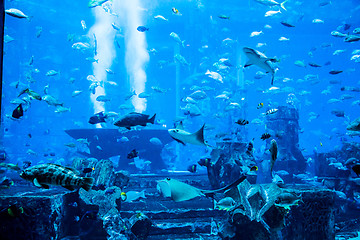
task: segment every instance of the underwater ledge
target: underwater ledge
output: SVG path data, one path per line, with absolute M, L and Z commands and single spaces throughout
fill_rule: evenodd
M 283 220 L 273 206 L 263 214 L 263 219 L 270 227 L 270 231 L 265 231 L 260 222 L 252 220 L 246 220 L 246 216 L 240 216 L 232 215 L 233 224 L 230 228 L 235 232 L 229 235 L 229 228 L 225 228 L 214 230 L 214 223 L 229 222 L 230 216 L 229 211 L 213 210 L 213 203 L 211 199 L 202 197 L 187 201 L 177 203 L 168 198 L 158 197 L 155 181 L 161 179 L 164 175 L 142 175 L 138 174 L 131 177 L 130 186 L 138 186 L 136 190 L 147 189 L 147 200 L 129 203 L 121 202 L 121 207 L 117 209 L 113 207 L 105 214 L 100 214 L 101 210 L 104 206 L 88 203 L 82 194 L 102 196 L 106 196 L 106 192 L 92 190 L 86 193 L 82 190 L 70 192 L 64 189 L 54 187 L 49 190 L 22 193 L 20 189 L 16 193 L 6 194 L 6 190 L 0 193 L 0 205 L 2 209 L 15 205 L 23 208 L 24 213 L 17 217 L 12 217 L 4 214 L 0 215 L 0 235 L 2 240 L 12 239 L 37 239 L 41 240 L 58 239 L 84 239 L 88 240 L 111 239 L 197 239 L 201 236 L 205 239 L 287 239 L 299 240 L 304 239 L 335 239 L 335 194 L 332 190 L 320 189 L 315 189 L 311 186 L 303 185 L 290 185 L 286 189 L 302 195 L 302 201 L 297 205 L 291 206 L 290 210 L 285 212 Z M 144 226 L 140 225 L 147 233 L 141 237 L 118 232 L 117 235 L 121 238 L 109 238 L 109 232 L 119 230 L 119 222 L 133 219 L 140 213 L 148 220 Z M 76 218 L 92 211 L 99 212 L 100 217 L 96 217 L 96 222 L 87 222 Z M 194 185 L 203 186 L 207 176 L 201 174 L 191 181 Z M 188 179 L 188 175 L 184 174 L 183 179 Z

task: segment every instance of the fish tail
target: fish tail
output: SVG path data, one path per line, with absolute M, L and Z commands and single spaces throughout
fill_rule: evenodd
M 184 46 L 185 40 L 184 40 L 182 41 L 181 42 L 182 45 L 185 49 L 185 44 Z
M 34 16 L 28 16 L 27 18 L 28 22 L 32 22 L 31 21 L 33 17 Z
M 149 120 L 150 123 L 154 124 L 155 119 L 156 115 L 155 113 L 153 116 L 153 118 L 152 116 Z
M 203 124 L 203 126 L 195 133 L 192 134 L 195 135 L 196 139 L 200 142 L 206 146 L 207 145 L 204 139 L 204 130 L 205 124 Z
M 287 10 L 284 5 L 288 0 L 286 0 L 280 4 L 281 9 L 282 7 L 286 12 Z
M 145 188 L 144 190 L 140 192 L 140 197 L 142 198 L 146 198 L 145 193 Z
M 214 198 L 213 203 L 214 201 L 214 207 L 212 208 L 216 209 L 217 205 L 217 202 Z
M 90 190 L 93 184 L 94 180 L 92 177 L 84 177 L 83 179 L 83 183 L 81 187 L 85 190 L 88 191 Z
M 202 190 L 202 194 L 203 193 L 208 196 L 210 195 L 210 196 L 217 192 L 225 192 L 225 191 L 233 188 L 237 186 L 247 178 L 246 175 L 244 175 L 242 176 L 234 182 L 222 188 L 214 190 Z

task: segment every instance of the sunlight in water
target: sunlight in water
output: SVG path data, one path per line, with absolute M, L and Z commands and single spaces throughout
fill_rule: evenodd
M 136 91 L 136 95 L 145 91 L 145 85 L 147 78 L 145 68 L 149 60 L 149 55 L 147 50 L 146 33 L 137 31 L 137 27 L 144 25 L 142 18 L 143 9 L 139 0 L 118 0 L 113 2 L 114 9 L 118 16 L 118 24 L 124 27 L 125 33 L 125 46 L 126 50 L 125 57 L 125 61 L 128 77 L 129 75 L 131 89 Z M 132 99 L 132 103 L 135 109 L 135 111 L 140 113 L 146 110 L 146 99 L 134 96 Z
M 97 87 L 95 94 L 90 93 L 90 98 L 93 103 L 94 107 L 94 112 L 96 113 L 101 111 L 105 111 L 105 104 L 102 102 L 96 101 L 96 98 L 100 95 L 106 95 L 105 91 L 104 84 L 107 80 L 107 73 L 104 69 L 110 68 L 115 57 L 115 48 L 114 44 L 115 32 L 111 24 L 113 21 L 113 16 L 107 13 L 101 8 L 94 8 L 93 13 L 95 16 L 95 24 L 91 28 L 88 33 L 89 38 L 91 39 L 94 44 L 96 40 L 96 54 L 93 58 L 99 62 L 93 62 L 93 74 L 99 82 L 100 86 Z M 101 125 L 97 124 L 98 128 Z

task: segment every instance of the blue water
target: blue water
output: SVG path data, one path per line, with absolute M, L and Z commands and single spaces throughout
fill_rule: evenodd
M 220 139 L 215 136 L 222 133 L 235 140 L 233 132 L 240 132 L 237 140 L 248 142 L 254 139 L 254 157 L 261 157 L 268 147 L 260 138 L 262 134 L 268 131 L 263 113 L 269 109 L 285 106 L 297 108 L 299 115 L 299 147 L 306 158 L 314 153 L 324 153 L 341 149 L 343 142 L 359 142 L 359 136 L 350 137 L 345 129 L 348 123 L 359 117 L 359 92 L 340 91 L 343 86 L 359 87 L 360 63 L 351 59 L 353 50 L 360 49 L 360 42 L 349 43 L 330 34 L 337 29 L 344 34 L 351 34 L 355 28 L 360 28 L 360 3 L 355 0 L 312 1 L 290 0 L 284 4 L 286 9 L 271 17 L 264 16 L 267 11 L 276 11 L 281 8 L 264 6 L 253 0 L 235 1 L 225 0 L 217 1 L 127 1 L 113 0 L 95 8 L 89 8 L 86 1 L 44 1 L 6 0 L 4 9 L 15 8 L 28 15 L 30 19 L 21 19 L 5 15 L 5 33 L 15 40 L 4 44 L 4 54 L 1 125 L 3 147 L 7 154 L 7 161 L 22 166 L 24 161 L 31 161 L 32 165 L 49 162 L 70 165 L 73 157 L 80 156 L 77 152 L 83 146 L 63 131 L 70 129 L 117 129 L 110 118 L 102 126 L 88 124 L 89 118 L 99 111 L 90 97 L 88 76 L 94 74 L 94 68 L 98 63 L 89 62 L 86 58 L 96 58 L 100 64 L 107 63 L 101 70 L 104 75 L 102 85 L 111 100 L 102 105 L 104 112 L 114 112 L 121 116 L 133 111 L 140 106 L 124 99 L 136 88 L 132 82 L 131 68 L 137 66 L 137 60 L 145 56 L 145 63 L 140 65 L 146 75 L 145 92 L 151 94 L 142 113 L 152 115 L 156 113 L 157 124 L 145 127 L 166 130 L 173 127 L 175 120 L 183 117 L 185 129 L 190 132 L 196 132 L 204 124 L 212 129 L 205 130 L 205 138 L 213 147 Z M 163 155 L 164 160 L 171 170 L 186 170 L 189 165 L 197 162 L 201 156 L 210 156 L 211 148 L 188 145 L 184 147 L 172 141 Z M 64 104 L 70 111 L 59 113 L 54 112 L 56 108 L 43 101 L 33 100 L 24 112 L 24 116 L 17 120 L 10 117 L 17 104 L 10 104 L 26 86 L 44 97 L 44 88 L 48 84 L 48 93 Z M 243 52 L 243 47 L 253 48 L 279 60 L 273 86 L 270 73 L 260 79 L 255 78 L 256 73 L 263 70 L 254 65 L 244 69 L 247 58 Z M 195 105 L 202 111 L 200 116 L 191 117 L 181 110 L 187 104 L 181 101 L 191 94 L 193 86 L 209 87 L 213 90 L 204 90 L 208 97 Z M 105 19 L 95 15 L 95 11 L 104 11 L 104 5 L 113 11 L 113 15 L 106 13 L 110 21 L 102 23 L 103 29 L 108 29 L 107 33 L 97 35 L 96 55 L 91 27 Z M 223 72 L 212 65 L 225 57 L 233 65 Z M 135 41 L 145 36 L 145 46 L 128 47 L 134 40 L 129 40 L 130 33 L 134 32 Z M 204 74 L 208 70 L 220 73 L 224 79 L 222 84 Z M 73 44 L 79 42 L 89 44 L 89 49 L 82 52 L 72 48 Z M 170 37 L 170 32 L 176 32 L 184 42 L 185 47 L 181 46 Z M 181 54 L 190 65 L 184 66 L 174 60 L 174 54 Z M 248 120 L 250 124 L 240 127 L 234 123 L 240 118 Z M 228 90 L 230 101 L 214 98 Z M 138 14 L 139 24 L 132 22 L 130 9 Z M 229 111 L 224 111 L 230 102 L 237 103 L 239 107 Z M 316 82 L 302 81 L 309 74 L 316 75 Z M 345 116 L 339 118 L 330 112 L 334 110 L 344 111 Z M 140 25 L 150 29 L 143 33 L 134 30 Z M 151 87 L 167 89 L 167 93 L 156 93 Z M 253 31 L 262 31 L 261 36 L 249 37 Z M 307 67 L 295 66 L 294 61 L 303 61 Z M 155 15 L 163 15 L 168 21 L 153 19 Z M 293 24 L 292 28 L 281 25 L 281 20 Z M 54 76 L 45 76 L 51 69 L 59 73 Z M 109 26 L 113 21 L 122 29 L 117 30 Z M 77 97 L 71 97 L 74 90 L 83 91 Z M 344 71 L 334 76 L 328 73 L 333 70 Z M 342 94 L 349 94 L 353 98 L 341 100 Z M 172 12 L 173 6 L 182 14 L 178 16 Z M 226 46 L 222 41 L 231 38 L 232 43 Z M 122 104 L 130 105 L 130 109 L 119 109 Z M 317 68 L 307 65 L 313 62 L 322 66 Z M 313 23 L 313 19 L 322 19 L 324 23 Z M 227 15 L 230 19 L 220 19 L 218 15 Z M 332 54 L 337 50 L 346 50 L 338 55 Z M 110 68 L 115 74 L 106 73 L 105 68 Z M 279 37 L 287 37 L 289 41 L 279 41 Z M 257 109 L 258 103 L 264 103 L 264 108 Z M 340 99 L 335 103 L 329 103 L 329 99 Z M 108 52 L 103 53 L 103 44 L 107 46 Z M 350 24 L 349 30 L 344 30 L 344 24 Z M 74 148 L 64 145 L 75 142 Z M 82 19 L 86 24 L 86 30 L 81 25 Z M 117 157 L 112 157 L 113 162 L 117 165 Z M 259 42 L 267 45 L 257 48 Z M 28 64 L 33 55 L 33 64 Z M 205 168 L 199 168 L 201 172 L 206 172 Z M 280 89 L 271 91 L 272 86 Z M 159 61 L 166 61 L 162 67 Z M 312 114 L 316 119 L 309 119 Z M 177 153 L 179 158 L 174 160 Z
M 332 109 L 344 110 L 346 115 L 351 121 L 357 117 L 358 104 L 352 107 L 351 102 L 358 100 L 358 93 L 349 93 L 355 98 L 332 104 L 326 102 L 332 98 L 338 98 L 346 92 L 339 91 L 342 86 L 357 86 L 358 63 L 350 60 L 351 52 L 359 47 L 358 43 L 345 43 L 343 39 L 332 37 L 329 33 L 344 23 L 352 24 L 347 33 L 358 27 L 359 17 L 356 1 L 335 1 L 321 8 L 318 1 L 310 2 L 290 1 L 285 4 L 287 10 L 273 17 L 264 17 L 265 12 L 279 7 L 270 8 L 252 1 L 245 1 L 235 4 L 231 1 L 212 2 L 190 1 L 186 3 L 163 1 L 141 1 L 142 10 L 139 11 L 143 25 L 151 29 L 145 33 L 148 49 L 153 48 L 157 50 L 156 54 L 149 53 L 149 61 L 145 68 L 147 77 L 146 91 L 151 92 L 151 85 L 171 90 L 164 94 L 155 94 L 147 100 L 146 114 L 157 113 L 158 118 L 166 121 L 167 126 L 171 126 L 176 114 L 175 89 L 180 88 L 180 99 L 193 92 L 188 89 L 193 85 L 201 85 L 200 80 L 212 80 L 204 76 L 189 82 L 184 80 L 196 73 L 205 73 L 207 69 L 216 70 L 211 65 L 223 56 L 240 69 L 231 68 L 228 74 L 223 74 L 225 84 L 218 84 L 212 81 L 207 85 L 213 87 L 217 90 L 208 92 L 209 98 L 202 108 L 203 115 L 189 120 L 188 129 L 193 132 L 204 123 L 217 126 L 216 130 L 225 129 L 230 132 L 234 127 L 222 122 L 230 116 L 235 119 L 245 113 L 244 117 L 250 120 L 258 118 L 263 109 L 257 111 L 256 106 L 261 102 L 272 108 L 281 105 L 286 105 L 286 99 L 289 93 L 293 93 L 299 101 L 297 105 L 300 115 L 300 126 L 303 132 L 300 136 L 300 146 L 310 154 L 316 146 L 318 152 L 324 152 L 340 147 L 340 138 L 346 138 L 345 131 L 347 118 L 337 117 L 331 114 Z M 4 146 L 15 164 L 29 158 L 35 161 L 42 159 L 43 153 L 49 150 L 56 152 L 59 157 L 69 151 L 63 144 L 72 141 L 62 130 L 74 128 L 91 128 L 87 121 L 94 112 L 93 105 L 89 99 L 87 75 L 92 74 L 92 64 L 84 58 L 94 56 L 91 50 L 82 53 L 71 48 L 74 42 L 86 41 L 87 32 L 95 22 L 94 9 L 88 8 L 86 2 L 63 2 L 47 1 L 41 4 L 35 1 L 5 1 L 6 8 L 18 8 L 31 17 L 31 21 L 16 18 L 6 15 L 5 34 L 14 37 L 14 41 L 5 44 L 3 87 L 3 113 Z M 119 86 L 106 86 L 107 95 L 111 97 L 111 101 L 105 104 L 106 110 L 123 114 L 132 110 L 119 111 L 118 106 L 125 103 L 124 96 L 130 93 L 131 87 L 127 78 L 124 55 L 126 50 L 125 42 L 127 30 L 124 26 L 121 33 L 114 39 L 120 43 L 120 49 L 116 46 L 111 50 L 117 53 L 110 67 L 116 74 L 107 76 L 107 80 L 115 81 Z M 270 75 L 260 79 L 254 79 L 255 73 L 260 70 L 256 65 L 242 71 L 241 66 L 247 60 L 241 50 L 245 45 L 254 48 L 259 41 L 267 45 L 258 49 L 268 56 L 280 58 L 279 69 L 276 74 L 275 87 L 292 87 L 293 91 L 277 94 L 264 94 L 260 92 L 270 87 Z M 54 107 L 32 99 L 30 107 L 20 121 L 14 121 L 4 116 L 11 113 L 15 105 L 9 103 L 20 91 L 9 85 L 18 80 L 22 83 L 29 85 L 32 90 L 42 94 L 44 86 L 49 85 L 49 94 L 63 102 L 65 107 L 70 107 L 72 111 L 63 113 L 54 113 Z M 179 77 L 180 86 L 175 86 L 176 70 L 175 63 L 159 69 L 158 60 L 174 61 L 173 54 L 178 44 L 169 37 L 169 32 L 175 32 L 185 41 L 186 47 L 180 49 L 180 53 L 191 64 L 189 68 L 180 66 Z M 241 111 L 237 110 L 225 114 L 222 119 L 216 119 L 212 115 L 222 112 L 225 105 L 213 96 L 221 94 L 223 90 L 231 90 L 235 97 L 233 101 L 243 104 Z M 253 125 L 249 124 L 247 139 L 256 138 L 255 148 L 260 148 L 261 141 L 256 137 L 265 131 L 264 125 Z M 236 86 L 237 73 L 254 84 L 245 85 L 246 95 L 236 94 L 240 88 Z M 306 74 L 318 75 L 319 82 L 314 85 L 307 83 L 297 83 L 297 79 L 303 79 Z M 293 65 L 296 60 L 319 63 L 322 68 L 303 68 Z M 31 73 L 34 82 L 28 84 L 25 75 L 35 68 L 39 69 L 40 73 Z M 237 41 L 230 47 L 222 47 L 221 43 L 226 37 Z M 61 73 L 53 77 L 49 77 L 44 74 L 50 70 L 55 70 Z M 295 24 L 295 28 L 288 28 L 280 24 L 280 20 Z M 159 14 L 169 18 L 168 22 L 152 18 Z M 337 76 L 328 74 L 332 69 L 345 71 Z M 262 35 L 250 38 L 251 31 L 264 31 Z M 309 122 L 309 112 L 319 114 L 318 118 Z M 71 94 L 75 90 L 83 90 L 82 94 L 72 99 Z M 183 16 L 172 14 L 171 7 L 177 7 Z M 334 56 L 333 52 L 339 49 L 346 49 L 344 53 Z M 217 18 L 221 13 L 230 16 L 230 20 Z M 332 88 L 329 95 L 320 94 L 327 87 Z M 73 42 L 67 40 L 67 34 L 74 34 L 75 38 Z M 81 27 L 81 19 L 86 22 L 87 28 L 85 32 Z M 277 40 L 283 35 L 291 41 L 281 42 Z M 30 56 L 34 56 L 33 66 L 27 66 Z M 34 156 L 25 153 L 30 148 L 38 154 Z M 316 18 L 324 20 L 323 24 L 311 23 Z M 41 36 L 37 38 L 36 33 L 38 27 L 42 28 Z M 339 80 L 340 84 L 330 84 L 328 80 Z M 205 45 L 209 46 L 201 53 L 198 49 Z M 281 82 L 284 77 L 294 80 L 289 82 Z M 324 43 L 331 43 L 330 47 L 320 47 Z M 312 58 L 307 53 L 314 47 Z M 308 91 L 309 95 L 301 95 L 300 91 Z M 326 61 L 332 62 L 330 66 L 323 66 Z M 74 84 L 69 83 L 69 78 L 75 78 Z M 263 28 L 267 23 L 272 29 Z M 203 65 L 203 57 L 209 58 Z M 352 142 L 358 138 L 351 138 Z

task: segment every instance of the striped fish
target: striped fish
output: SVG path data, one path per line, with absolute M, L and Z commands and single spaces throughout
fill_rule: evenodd
M 279 111 L 277 110 L 279 109 L 272 108 L 274 109 L 270 109 L 264 113 L 261 114 L 265 115 L 263 116 L 273 114 Z
M 90 190 L 93 184 L 94 179 L 90 177 L 82 177 L 78 176 L 78 172 L 76 170 L 69 167 L 65 167 L 57 164 L 47 163 L 49 164 L 42 164 L 27 168 L 21 172 L 20 177 L 26 180 L 33 182 L 35 186 L 47 189 L 49 189 L 49 185 L 54 185 L 61 186 L 71 191 L 79 187 L 85 189 L 86 191 Z

